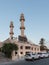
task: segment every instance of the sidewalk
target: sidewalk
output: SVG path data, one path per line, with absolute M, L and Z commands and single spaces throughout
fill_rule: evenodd
M 6 58 L 4 59 L 0 59 L 0 64 L 4 64 L 11 63 L 19 62 L 23 60 L 24 60 L 24 58 L 20 58 L 13 60 L 11 60 Z
M 19 61 L 24 60 L 24 57 L 20 58 L 18 58 L 12 61 Z

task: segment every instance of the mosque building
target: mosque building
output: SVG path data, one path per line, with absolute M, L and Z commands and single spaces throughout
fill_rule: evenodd
M 9 33 L 10 37 L 2 42 L 5 43 L 14 43 L 18 45 L 18 50 L 17 51 L 13 51 L 12 56 L 12 60 L 14 60 L 18 57 L 23 57 L 26 53 L 31 52 L 36 53 L 40 52 L 40 46 L 35 44 L 34 43 L 29 41 L 27 37 L 24 33 L 25 28 L 24 24 L 25 20 L 23 12 L 20 16 L 20 24 L 21 24 L 20 28 L 21 34 L 17 37 L 19 38 L 15 37 L 17 38 L 13 37 L 14 33 L 13 30 L 14 26 L 12 20 L 10 23 L 10 32 Z

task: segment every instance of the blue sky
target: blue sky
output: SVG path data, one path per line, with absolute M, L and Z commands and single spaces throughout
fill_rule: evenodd
M 24 13 L 25 19 L 25 27 L 26 27 L 25 31 L 25 35 L 26 35 L 28 39 L 37 44 L 38 44 L 40 40 L 42 37 L 45 38 L 46 42 L 47 42 L 47 44 L 45 45 L 49 46 L 49 42 L 48 43 L 47 41 L 49 41 L 49 4 L 49 0 L 0 0 L 0 41 L 2 41 L 8 38 L 9 37 L 9 33 L 10 29 L 9 30 L 10 21 L 13 21 L 15 27 L 14 28 L 14 36 L 17 37 L 18 37 L 19 34 L 20 36 L 20 28 L 19 30 L 20 26 L 20 20 L 19 22 L 20 17 L 20 14 L 23 13 Z

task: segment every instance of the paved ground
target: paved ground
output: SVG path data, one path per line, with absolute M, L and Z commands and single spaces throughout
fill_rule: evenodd
M 34 61 L 35 62 L 31 61 L 27 61 L 23 60 L 15 61 L 10 62 L 0 63 L 0 65 L 49 65 L 49 58 L 45 58 L 47 59 L 42 59 Z
M 11 60 L 5 57 L 3 53 L 0 52 L 0 63 L 3 62 L 11 61 Z

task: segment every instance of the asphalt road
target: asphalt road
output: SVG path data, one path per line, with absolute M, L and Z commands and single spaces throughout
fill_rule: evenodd
M 37 60 L 33 62 L 34 61 L 29 61 L 21 60 L 12 62 L 0 63 L 0 65 L 49 65 L 49 58 L 45 58 L 47 59 L 43 59 Z

